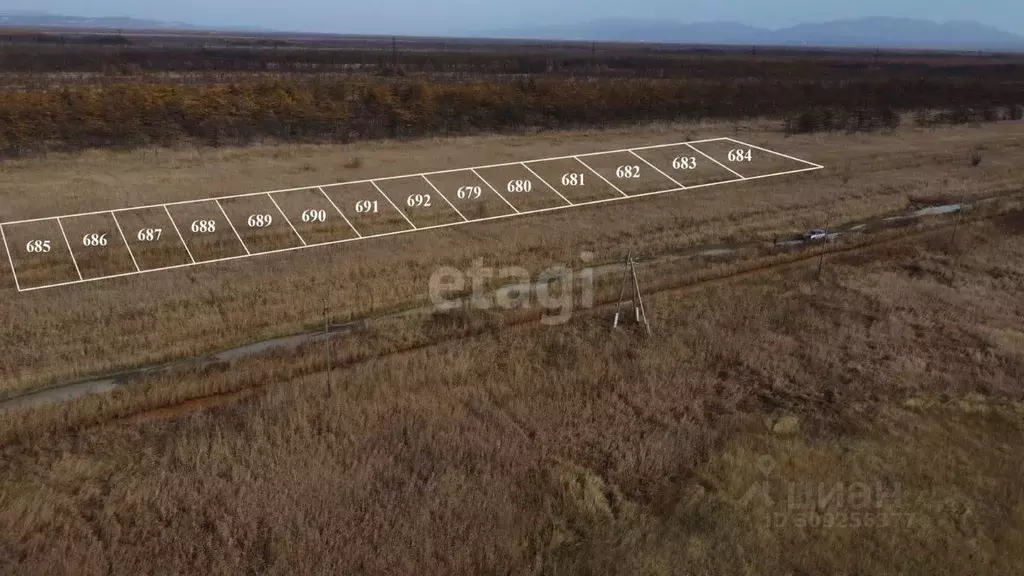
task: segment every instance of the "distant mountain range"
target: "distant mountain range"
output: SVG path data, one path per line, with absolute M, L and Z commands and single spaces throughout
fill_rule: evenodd
M 706 45 L 804 46 L 825 47 L 1024 51 L 1024 37 L 976 22 L 962 21 L 939 23 L 926 20 L 899 18 L 866 18 L 862 19 L 805 24 L 774 30 L 730 22 L 681 23 L 663 20 L 626 19 L 600 20 L 576 24 L 500 30 L 460 35 L 466 37 L 672 43 Z M 241 28 L 201 26 L 178 22 L 166 22 L 126 17 L 86 17 L 59 15 L 42 12 L 0 12 L 0 27 L 59 28 L 131 30 L 242 30 Z M 245 29 L 254 32 L 272 32 L 268 30 Z
M 0 14 L 0 26 L 40 28 L 81 28 L 143 30 L 165 29 L 170 30 L 199 30 L 204 28 L 184 23 L 158 21 L 125 17 L 88 17 L 57 15 L 43 12 L 8 12 Z
M 938 23 L 926 20 L 895 18 L 866 18 L 862 19 L 805 24 L 774 30 L 727 22 L 685 24 L 658 20 L 597 20 L 587 23 L 485 32 L 480 36 L 502 38 L 587 40 L 599 41 L 654 42 L 708 45 L 757 45 L 874 48 L 997 50 L 1024 51 L 1024 37 L 975 22 L 956 22 Z

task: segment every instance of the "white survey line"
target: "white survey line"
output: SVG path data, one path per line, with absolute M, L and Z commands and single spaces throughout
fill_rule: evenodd
M 70 255 L 80 280 L 80 281 L 84 280 L 76 258 L 74 254 L 67 236 L 62 223 L 61 218 L 57 218 L 57 222 L 63 236 Z
M 400 210 L 375 182 L 369 182 L 406 221 L 412 228 L 414 230 L 418 229 L 417 227 L 402 210 Z
M 681 188 L 686 189 L 686 187 L 650 162 L 632 150 L 628 151 L 634 156 L 655 170 L 663 176 Z
M 582 165 L 593 173 L 619 193 L 622 197 L 631 197 L 627 194 L 605 177 L 590 166 L 577 157 L 576 160 Z
M 219 200 L 215 200 L 215 202 L 222 213 L 239 241 L 245 250 L 248 256 L 252 254 L 242 239 L 239 234 L 226 212 L 223 208 Z
M 818 169 L 824 169 L 824 166 L 797 158 L 792 156 L 781 153 L 754 145 L 736 140 L 732 138 L 724 138 L 726 139 L 743 146 L 750 147 L 791 160 L 812 166 Z
M 304 246 L 308 246 L 306 241 L 296 229 L 290 220 L 278 204 L 271 193 L 266 194 L 278 211 L 288 224 L 303 245 Z
M 445 196 L 425 175 L 421 175 L 423 179 L 437 194 L 441 196 L 448 205 L 461 217 L 464 222 L 469 221 Z
M 523 160 L 511 162 L 466 168 L 449 169 L 437 171 L 399 175 L 354 181 L 304 186 L 284 189 L 247 193 L 209 198 L 205 198 L 113 209 L 114 212 L 125 212 L 165 206 L 172 206 L 249 197 L 267 194 L 275 194 L 321 188 L 386 181 L 421 176 L 428 176 L 511 166 L 522 164 Z M 621 149 L 622 150 L 603 151 L 556 157 L 552 157 L 525 161 L 531 163 L 535 163 L 627 152 L 631 149 Z M 646 150 L 680 146 L 687 144 L 701 143 L 728 140 L 728 138 L 720 137 L 716 138 L 694 141 L 654 145 L 630 148 L 633 150 Z M 59 216 L 63 218 L 103 214 L 112 210 L 100 210 L 93 212 L 86 212 Z M 9 225 L 48 220 L 56 218 L 51 216 L 43 218 L 4 222 L 5 225 Z
M 132 261 L 137 271 L 141 273 L 141 268 L 140 268 L 131 248 L 116 216 L 113 212 L 110 212 L 111 215 L 128 251 Z
M 317 188 L 321 193 L 335 209 L 342 218 L 360 239 L 363 235 L 358 231 L 336 204 L 326 193 L 322 188 L 318 187 Z
M 500 193 L 490 182 L 485 179 L 479 174 L 475 168 L 474 169 L 470 169 L 473 173 L 475 175 L 485 184 L 515 212 L 516 215 L 522 213 Z
M 570 201 L 557 190 L 542 177 L 532 169 L 525 163 L 522 163 L 522 166 L 537 178 L 550 189 L 554 192 L 564 201 L 569 205 L 573 205 L 574 204 Z
M 687 145 L 692 149 L 706 158 L 740 178 L 745 180 L 747 178 L 731 168 L 699 149 L 695 147 L 688 143 Z
M 0 227 L 0 238 L 2 238 L 8 258 L 12 273 L 14 277 L 16 288 L 18 292 L 21 292 L 20 284 L 17 275 L 9 245 L 8 245 L 5 233 L 1 224 Z
M 193 264 L 185 264 L 112 275 L 76 281 L 59 283 L 29 288 L 22 288 L 21 292 L 27 292 L 142 274 L 185 268 L 197 265 L 232 261 L 257 256 L 286 253 L 310 248 L 334 245 L 363 240 L 401 235 L 421 231 L 440 229 L 475 223 L 494 221 L 534 214 L 546 213 L 584 206 L 597 205 L 682 191 L 682 187 L 660 191 L 641 193 L 629 196 L 608 198 L 568 205 L 537 209 L 532 211 L 479 218 L 465 222 L 459 221 L 420 228 L 402 230 L 355 238 L 327 242 L 310 245 L 273 250 L 252 255 L 235 256 L 203 261 Z M 783 172 L 709 183 L 697 185 L 686 188 L 688 190 L 710 187 L 819 170 L 819 168 L 812 167 Z
M 171 215 L 166 205 L 165 204 L 164 209 L 166 214 L 175 230 L 191 261 L 193 265 L 197 263 L 192 254 L 188 245 L 185 241 L 174 219 Z

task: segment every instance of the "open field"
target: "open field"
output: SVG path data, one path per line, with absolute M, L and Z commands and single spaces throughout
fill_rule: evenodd
M 1019 191 L 1020 126 L 1015 123 L 854 136 L 820 135 L 786 138 L 760 123 L 738 138 L 827 166 L 821 171 L 551 213 L 303 251 L 16 295 L 7 262 L 0 263 L 4 295 L 5 355 L 0 362 L 0 393 L 9 393 L 49 383 L 186 356 L 295 331 L 322 323 L 325 303 L 336 322 L 426 301 L 429 276 L 442 264 L 466 270 L 476 259 L 495 267 L 516 265 L 535 273 L 556 263 L 578 268 L 583 251 L 593 252 L 597 262 L 618 260 L 629 247 L 649 257 L 694 245 L 762 240 L 835 222 L 863 219 L 904 209 L 913 198 L 980 198 Z M 333 182 L 532 159 L 730 135 L 731 123 L 696 125 L 655 125 L 634 129 L 511 137 L 507 136 L 323 146 L 276 145 L 244 149 L 141 150 L 130 152 L 91 151 L 83 154 L 7 161 L 0 179 L 0 220 L 5 221 Z M 981 147 L 982 161 L 976 168 L 969 165 L 970 152 Z
M 282 358 L 247 359 L 220 371 L 191 373 L 106 397 L 12 414 L 3 422 L 0 475 L 0 563 L 13 573 L 265 572 L 486 573 L 729 573 L 1016 574 L 1023 568 L 1024 493 L 1020 490 L 1024 353 L 1022 344 L 1024 228 L 1019 210 L 963 225 L 953 246 L 945 229 L 854 252 L 832 254 L 819 281 L 811 264 L 697 290 L 663 290 L 646 299 L 656 337 L 608 332 L 608 308 L 578 313 L 565 326 L 524 325 L 451 340 L 335 367 L 333 393 L 326 389 L 317 347 Z M 175 389 L 211 389 L 223 386 L 256 390 L 228 406 L 194 412 L 156 410 Z M 783 503 L 792 485 L 832 488 L 843 483 L 814 514 L 842 519 L 843 527 L 797 525 L 809 511 Z M 419 328 L 441 335 L 452 320 L 442 316 Z M 655 278 L 679 273 L 668 266 L 647 271 Z M 872 518 L 872 525 L 850 525 L 851 514 Z M 374 337 L 338 346 L 374 347 Z M 752 487 L 769 498 L 743 499 Z M 133 419 L 110 422 L 116 413 Z

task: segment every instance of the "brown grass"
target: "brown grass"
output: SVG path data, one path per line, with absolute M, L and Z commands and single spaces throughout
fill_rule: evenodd
M 9 393 L 48 383 L 201 353 L 235 344 L 292 332 L 320 322 L 326 299 L 337 321 L 424 300 L 429 276 L 439 264 L 465 268 L 478 257 L 495 266 L 514 264 L 536 271 L 557 262 L 575 266 L 583 249 L 596 252 L 598 261 L 615 261 L 628 246 L 652 256 L 701 243 L 771 239 L 776 233 L 820 226 L 832 205 L 839 220 L 866 218 L 905 207 L 910 196 L 967 192 L 970 198 L 1015 190 L 1020 181 L 1013 163 L 1020 146 L 1015 124 L 866 136 L 812 136 L 786 139 L 767 131 L 770 124 L 756 123 L 745 139 L 829 166 L 827 171 L 499 222 L 358 243 L 65 288 L 14 295 L 5 261 L 0 264 L 5 283 L 2 321 L 11 328 L 0 365 L 0 390 Z M 270 146 L 248 149 L 100 152 L 6 162 L 0 180 L 0 220 L 24 218 L 412 172 L 431 169 L 525 159 L 680 140 L 684 131 L 694 138 L 730 134 L 729 125 L 698 126 L 664 125 L 596 133 L 563 133 L 517 137 L 481 137 L 407 143 L 390 142 L 344 146 Z M 963 154 L 983 140 L 986 145 L 985 162 L 974 169 L 963 161 Z
M 131 406 L 134 395 L 160 395 L 159 386 L 11 416 L 0 468 L 0 557 L 12 572 L 389 573 L 734 573 L 1018 573 L 1021 567 L 1020 408 L 1024 357 L 1021 336 L 1024 240 L 1019 213 L 964 226 L 956 251 L 948 252 L 948 233 L 830 258 L 822 281 L 801 267 L 695 293 L 661 292 L 647 299 L 657 337 L 608 332 L 606 313 L 580 314 L 562 328 L 527 324 L 336 368 L 334 394 L 327 394 L 316 348 L 281 358 L 244 360 L 227 369 L 180 377 L 174 386 L 274 385 L 244 401 L 182 418 L 97 426 L 86 421 L 98 404 Z M 907 512 L 928 520 L 927 529 L 835 531 L 763 530 L 732 501 L 757 477 L 757 456 L 767 454 L 779 462 L 770 489 L 783 490 L 788 482 L 899 481 Z M 775 425 L 797 418 L 799 435 L 790 440 L 745 431 L 764 414 Z

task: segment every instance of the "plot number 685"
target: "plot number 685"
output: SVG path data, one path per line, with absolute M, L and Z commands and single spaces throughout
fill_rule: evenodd
M 51 250 L 51 240 L 32 240 L 26 244 L 26 251 L 29 253 L 49 253 Z

